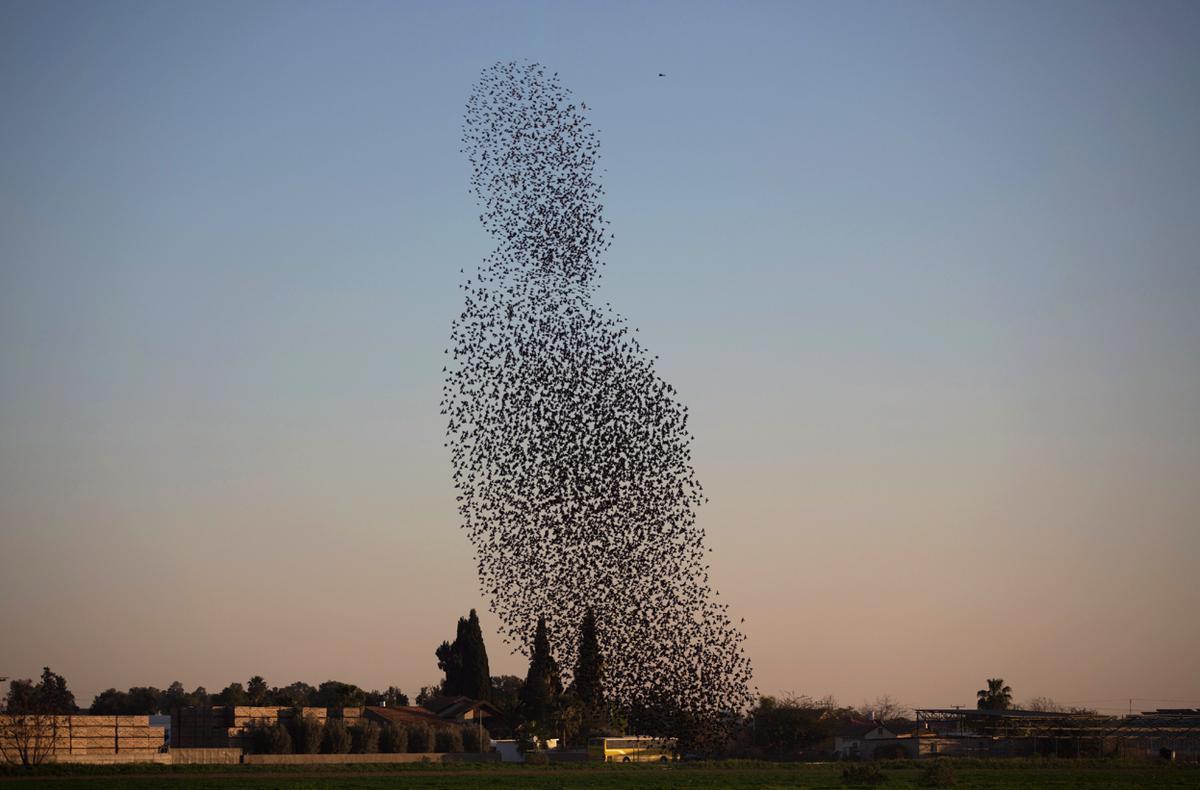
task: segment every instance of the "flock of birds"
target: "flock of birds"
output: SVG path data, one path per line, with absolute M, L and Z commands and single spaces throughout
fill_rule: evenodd
M 623 318 L 595 299 L 602 254 L 612 243 L 596 175 L 598 141 L 583 111 L 553 73 L 536 64 L 501 63 L 484 70 L 468 101 L 462 136 L 482 223 L 499 245 L 462 284 L 466 303 L 452 326 L 442 405 L 461 520 L 475 548 L 482 591 L 501 621 L 505 641 L 526 652 L 539 616 L 547 618 L 557 660 L 568 673 L 575 663 L 580 623 L 589 607 L 595 613 L 605 665 L 606 700 L 653 728 L 655 715 L 709 721 L 743 709 L 750 701 L 751 669 L 740 632 L 710 586 L 703 529 L 696 522 L 696 509 L 706 500 L 692 466 L 687 412 Z

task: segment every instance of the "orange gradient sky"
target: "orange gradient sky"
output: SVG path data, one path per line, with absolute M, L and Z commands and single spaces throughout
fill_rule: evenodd
M 216 690 L 259 673 L 272 684 L 333 679 L 414 692 L 439 678 L 433 651 L 470 607 L 480 608 L 494 673 L 524 673 L 524 660 L 504 647 L 478 590 L 470 545 L 458 529 L 439 407 L 443 350 L 460 295 L 457 278 L 491 250 L 470 202 L 458 135 L 465 99 L 481 68 L 503 57 L 544 61 L 588 106 L 599 129 L 614 239 L 599 293 L 630 320 L 691 413 L 696 469 L 712 502 L 701 510 L 718 591 L 744 625 L 760 690 L 834 696 L 850 705 L 887 693 L 908 706 L 970 705 L 986 677 L 1004 677 L 1019 702 L 1038 695 L 1104 709 L 1200 704 L 1200 262 L 1199 13 L 1195 4 L 1042 3 L 491 5 L 58 4 L 9 2 L 0 11 L 0 493 L 0 676 L 35 677 L 45 664 L 65 675 L 82 705 L 103 688 L 182 683 Z

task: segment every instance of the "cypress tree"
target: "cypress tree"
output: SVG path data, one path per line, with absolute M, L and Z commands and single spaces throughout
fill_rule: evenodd
M 454 643 L 443 642 L 435 652 L 439 667 L 445 674 L 441 692 L 446 695 L 461 696 L 490 701 L 492 696 L 491 689 L 490 670 L 481 628 L 476 611 L 472 608 L 468 618 L 459 618 Z
M 471 609 L 467 620 L 460 619 L 457 642 L 461 644 L 462 666 L 463 672 L 462 681 L 463 695 L 476 699 L 490 701 L 492 697 L 489 664 L 479 619 L 475 610 Z
M 574 691 L 584 705 L 595 711 L 600 709 L 604 703 L 602 679 L 604 661 L 600 651 L 594 610 L 588 607 L 581 625 L 576 665 L 573 679 Z
M 562 692 L 561 674 L 552 653 L 547 629 L 544 617 L 539 617 L 532 649 L 529 669 L 522 693 L 522 705 L 526 718 L 544 725 L 549 721 L 555 700 Z

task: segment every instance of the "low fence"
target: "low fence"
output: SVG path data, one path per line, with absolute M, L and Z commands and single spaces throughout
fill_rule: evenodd
M 47 762 L 102 765 L 119 764 L 206 765 L 304 765 L 381 763 L 386 764 L 481 762 L 501 762 L 501 756 L 498 752 L 478 753 L 386 753 L 364 754 L 245 754 L 240 748 L 178 748 L 165 752 L 149 754 L 110 753 L 106 754 L 53 754 L 46 757 Z
M 229 765 L 242 763 L 243 751 L 239 748 L 172 748 L 167 756 L 173 764 L 188 765 L 219 764 Z
M 1131 758 L 1160 759 L 1164 749 L 1174 754 L 1173 759 L 1183 762 L 1200 762 L 1200 733 L 1191 737 L 1180 736 L 1172 737 L 1023 737 L 1001 738 L 979 737 L 923 737 L 919 739 L 919 757 L 1015 758 L 1020 757 L 1051 757 L 1068 759 L 1091 758 Z
M 127 753 L 114 753 L 110 754 L 58 754 L 50 756 L 46 762 L 65 764 L 111 765 L 116 764 L 158 764 L 169 765 L 176 762 L 170 754 L 164 753 L 131 754 Z

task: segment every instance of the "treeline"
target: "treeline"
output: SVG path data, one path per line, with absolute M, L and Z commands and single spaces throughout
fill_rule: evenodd
M 459 618 L 454 640 L 444 642 L 433 651 L 443 675 L 441 682 L 422 688 L 415 701 L 422 706 L 436 696 L 462 696 L 491 703 L 502 715 L 490 723 L 493 736 L 515 736 L 529 743 L 556 737 L 569 744 L 579 744 L 591 734 L 622 734 L 630 727 L 629 714 L 608 703 L 604 689 L 604 659 L 600 652 L 594 613 L 587 612 L 577 632 L 566 637 L 578 639 L 577 662 L 570 670 L 571 683 L 565 684 L 544 619 L 539 619 L 530 649 L 530 663 L 525 676 L 492 676 L 477 612 L 472 609 L 466 617 Z M 152 686 L 134 686 L 122 691 L 113 687 L 97 694 L 86 711 L 98 715 L 139 715 L 168 714 L 173 708 L 211 705 L 339 708 L 378 705 L 401 708 L 410 704 L 409 696 L 396 687 L 368 691 L 348 682 L 329 680 L 315 686 L 300 681 L 284 686 L 270 686 L 260 674 L 245 682 L 234 682 L 213 694 L 200 685 L 189 692 L 179 680 L 162 689 Z M 82 712 L 64 678 L 46 667 L 40 680 L 13 680 L 5 704 L 9 712 L 70 713 Z M 288 733 L 289 738 L 308 744 L 312 734 Z M 284 741 L 281 733 L 273 733 L 276 744 Z M 642 735 L 650 732 L 642 725 Z
M 799 759 L 820 758 L 829 740 L 844 726 L 872 721 L 900 729 L 897 725 L 912 725 L 911 710 L 886 694 L 859 706 L 842 706 L 832 697 L 817 699 L 801 695 L 786 695 L 781 697 L 761 696 L 756 706 L 734 731 L 726 752 L 746 756 L 779 759 Z M 1009 710 L 1014 708 L 1012 689 L 1000 678 L 988 678 L 985 687 L 976 693 L 978 710 Z M 1032 697 L 1020 705 L 1020 709 L 1034 712 L 1097 715 L 1094 709 L 1065 706 L 1048 697 Z M 976 726 L 983 730 L 989 725 L 985 723 Z
M 539 619 L 529 651 L 530 661 L 525 677 L 491 675 L 477 612 L 459 619 L 454 641 L 445 641 L 433 651 L 444 677 L 439 683 L 422 688 L 415 701 L 417 705 L 428 705 L 435 696 L 462 696 L 489 702 L 502 714 L 487 723 L 492 737 L 516 737 L 526 750 L 547 739 L 558 738 L 565 746 L 580 746 L 592 735 L 666 735 L 680 738 L 680 749 L 692 752 L 792 759 L 804 757 L 823 747 L 842 726 L 867 721 L 906 723 L 910 710 L 886 695 L 857 707 L 840 706 L 833 698 L 815 699 L 806 696 L 760 697 L 753 709 L 707 729 L 672 710 L 667 700 L 656 710 L 650 705 L 635 709 L 615 707 L 605 695 L 605 660 L 599 649 L 594 615 L 588 611 L 576 634 L 578 659 L 567 683 L 554 655 L 553 644 L 544 619 Z M 219 705 L 259 705 L 286 708 L 384 706 L 395 708 L 409 705 L 409 698 L 398 687 L 368 691 L 353 684 L 330 679 L 316 686 L 299 681 L 283 687 L 270 685 L 258 674 L 244 684 L 235 681 L 213 695 L 200 686 L 189 692 L 177 681 L 164 690 L 149 686 L 105 690 L 96 696 L 87 711 L 101 715 L 140 715 L 168 713 L 175 707 Z M 254 731 L 258 751 L 281 753 L 406 752 L 477 750 L 478 731 L 472 728 L 390 725 L 386 727 L 365 720 L 348 727 L 337 717 L 324 723 L 295 715 L 289 721 Z M 46 667 L 39 679 L 12 680 L 4 701 L 7 712 L 61 714 L 81 712 L 65 678 Z M 1003 710 L 1013 707 L 1012 689 L 999 678 L 990 678 L 977 695 L 978 709 Z M 1035 697 L 1022 706 L 1029 711 L 1095 713 L 1083 708 L 1066 708 L 1045 697 Z
M 740 755 L 780 759 L 803 759 L 813 756 L 810 752 L 821 748 L 845 724 L 872 718 L 880 722 L 902 720 L 902 709 L 888 697 L 878 698 L 875 705 L 865 704 L 859 707 L 840 706 L 833 697 L 817 699 L 802 695 L 787 695 L 781 697 L 763 696 L 747 718 L 744 726 L 738 728 L 734 733 L 729 750 Z
M 20 679 L 11 681 L 4 708 L 9 713 L 31 713 L 64 714 L 86 712 L 97 715 L 142 715 L 167 714 L 176 707 L 220 705 L 238 706 L 253 705 L 285 707 L 353 707 L 366 705 L 407 706 L 409 697 L 394 685 L 383 691 L 367 691 L 353 684 L 329 679 L 316 687 L 300 681 L 281 687 L 269 686 L 262 676 L 255 675 L 245 684 L 234 682 L 212 695 L 201 685 L 189 692 L 180 681 L 172 682 L 165 690 L 150 686 L 136 686 L 124 691 L 112 688 L 97 694 L 88 708 L 80 709 L 64 677 L 45 667 L 39 681 Z
M 245 684 L 234 682 L 215 694 L 209 694 L 203 686 L 187 692 L 178 680 L 164 690 L 151 687 L 133 687 L 124 692 L 111 687 L 97 695 L 90 708 L 90 713 L 106 715 L 134 715 L 152 713 L 168 713 L 174 707 L 221 705 L 230 706 L 327 707 L 353 707 L 367 705 L 405 706 L 409 704 L 409 697 L 394 685 L 383 691 L 367 691 L 351 683 L 329 680 L 315 686 L 299 681 L 283 687 L 269 686 L 263 677 L 256 675 Z

